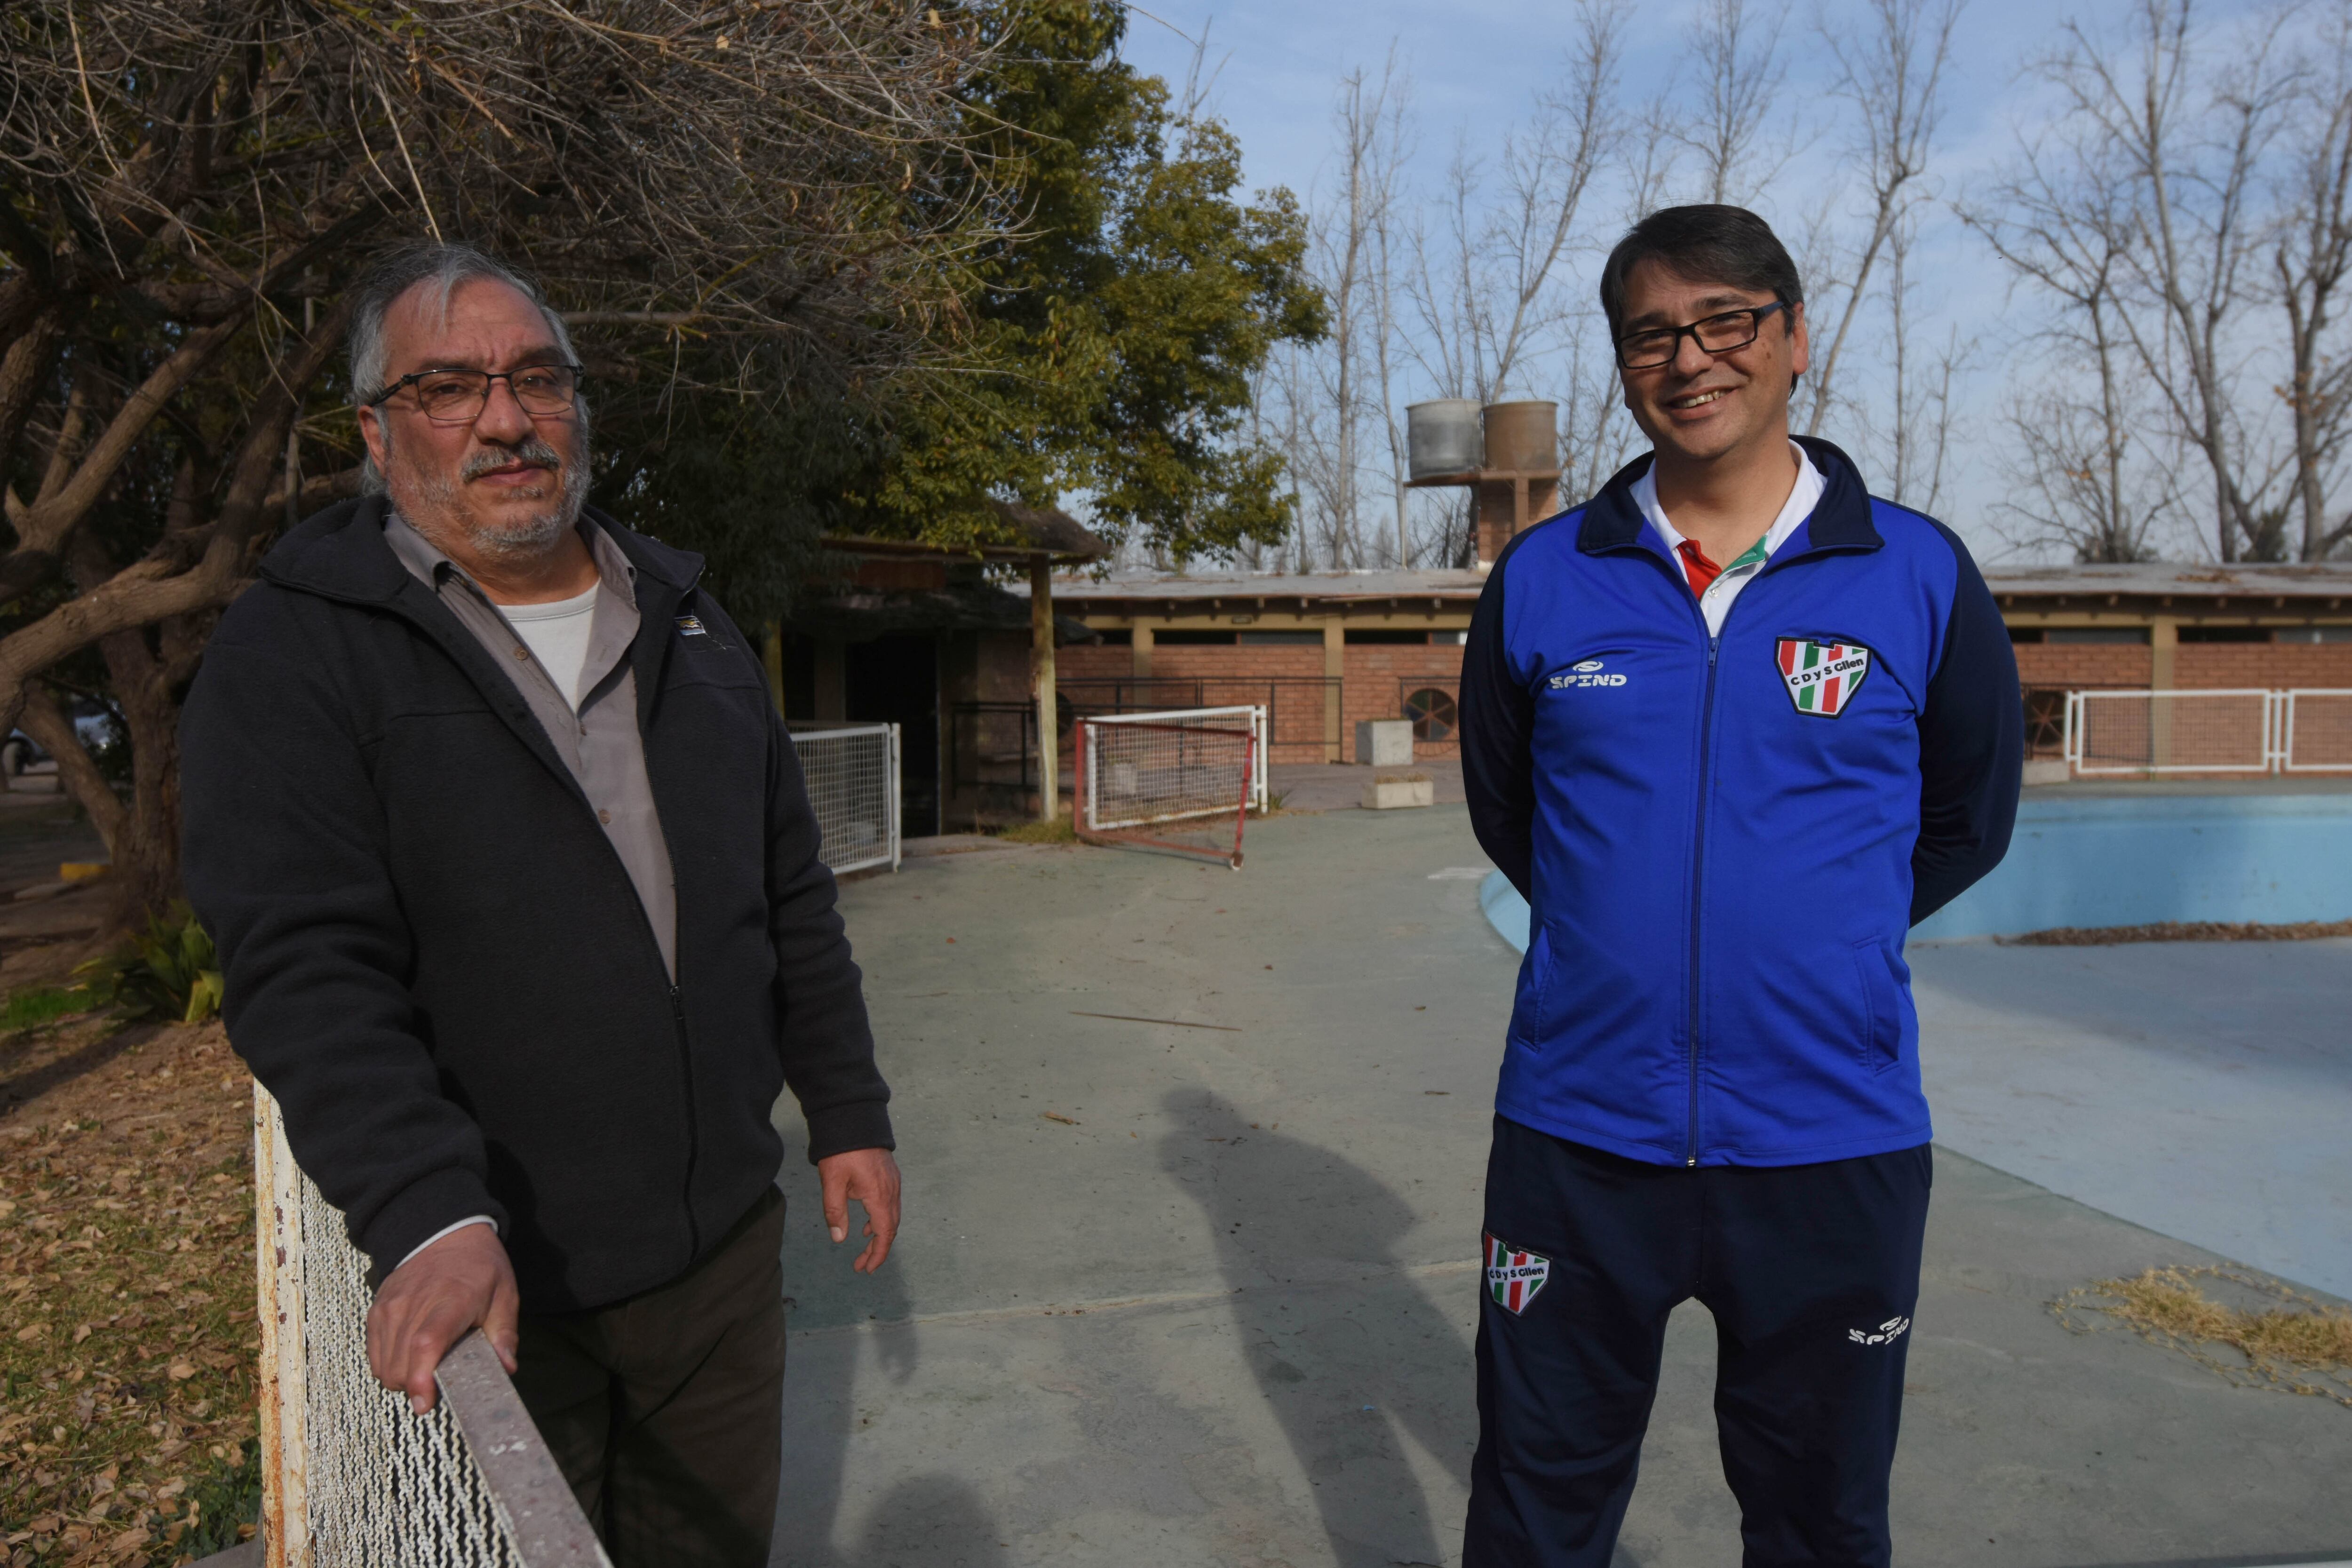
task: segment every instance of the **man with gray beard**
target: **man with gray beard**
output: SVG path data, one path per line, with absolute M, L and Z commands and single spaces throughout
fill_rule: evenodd
M 282 1107 L 289 1144 L 373 1264 L 368 1351 L 376 1377 L 426 1410 L 443 1353 L 478 1326 L 501 1358 L 616 1564 L 765 1564 L 776 1508 L 784 1345 L 775 1100 L 789 1086 L 804 1117 L 832 1240 L 845 1240 L 851 1199 L 866 1213 L 860 1273 L 883 1264 L 898 1224 L 898 1172 L 860 987 L 794 755 L 751 646 L 697 584 L 700 559 L 626 531 L 586 506 L 588 415 L 566 330 L 528 280 L 475 249 L 435 243 L 388 257 L 358 287 L 351 372 L 372 492 L 306 521 L 272 550 L 212 641 L 183 717 L 185 880 L 222 955 L 230 1038 Z

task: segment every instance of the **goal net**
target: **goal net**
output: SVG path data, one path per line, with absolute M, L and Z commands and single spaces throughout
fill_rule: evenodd
M 264 1563 L 273 1568 L 610 1568 L 607 1560 L 493 1354 L 477 1334 L 453 1350 L 439 1369 L 442 1396 L 424 1416 L 374 1380 L 366 1356 L 367 1261 L 349 1242 L 344 1219 L 295 1163 L 276 1101 L 257 1084 L 255 1111 L 261 1378 Z
M 1264 710 L 1236 706 L 1093 717 L 1078 721 L 1076 756 L 1077 826 L 1084 832 L 1201 853 L 1204 845 L 1142 837 L 1143 831 L 1193 821 L 1232 818 L 1234 831 L 1229 857 L 1220 845 L 1216 852 L 1238 868 L 1242 860 L 1242 831 L 1248 809 L 1265 805 L 1263 758 Z

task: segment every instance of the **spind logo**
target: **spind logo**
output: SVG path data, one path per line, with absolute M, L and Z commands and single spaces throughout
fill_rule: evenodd
M 1581 688 L 1621 687 L 1626 684 L 1627 677 L 1622 673 L 1604 673 L 1604 659 L 1590 658 L 1573 664 L 1568 672 L 1549 677 L 1548 685 L 1554 689 L 1566 689 Z

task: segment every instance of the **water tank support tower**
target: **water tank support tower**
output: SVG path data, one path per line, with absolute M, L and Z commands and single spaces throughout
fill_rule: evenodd
M 1481 407 L 1475 400 L 1452 398 L 1425 401 L 1407 406 L 1410 488 L 1470 488 L 1475 497 L 1476 562 L 1482 570 L 1490 565 L 1513 535 L 1558 510 L 1560 476 L 1555 403 L 1532 400 L 1497 401 Z

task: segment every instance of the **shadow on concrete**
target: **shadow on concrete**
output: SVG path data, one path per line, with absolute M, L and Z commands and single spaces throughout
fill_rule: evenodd
M 849 1568 L 1003 1568 L 1008 1558 L 996 1524 L 971 1487 L 950 1477 L 934 1474 L 911 1478 L 898 1484 L 876 1505 L 859 1542 L 841 1562 Z
M 856 1384 L 876 1373 L 903 1388 L 919 1366 L 919 1345 L 902 1263 L 896 1256 L 870 1278 L 850 1275 L 862 1213 L 852 1205 L 852 1238 L 836 1247 L 823 1232 L 821 1210 L 814 1194 L 793 1202 L 783 1254 L 785 1289 L 798 1294 L 789 1318 L 794 1330 L 866 1321 L 855 1354 L 829 1345 L 823 1353 L 803 1353 L 800 1339 L 788 1342 L 784 1400 L 787 1461 L 782 1480 L 773 1561 L 802 1568 L 877 1568 L 900 1557 L 877 1554 L 883 1535 L 894 1542 L 919 1527 L 928 1544 L 919 1560 L 926 1563 L 993 1563 L 995 1556 L 958 1555 L 945 1548 L 966 1538 L 994 1549 L 995 1529 L 965 1489 L 943 1478 L 921 1478 L 900 1484 L 868 1524 L 866 1543 L 845 1550 L 837 1544 L 848 1445 L 862 1422 Z
M 1360 1167 L 1311 1143 L 1251 1124 L 1245 1114 L 1202 1089 L 1171 1090 L 1161 1102 L 1171 1126 L 1160 1143 L 1163 1169 L 1202 1208 L 1213 1230 L 1250 1371 L 1312 1487 L 1321 1526 L 1339 1568 L 1442 1563 L 1447 1559 L 1424 1488 L 1403 1446 L 1408 1439 L 1465 1489 L 1473 1429 L 1460 1419 L 1473 1367 L 1464 1337 L 1410 1275 L 1399 1249 L 1416 1215 L 1403 1200 Z M 1458 1540 L 1450 1519 L 1444 1538 Z

